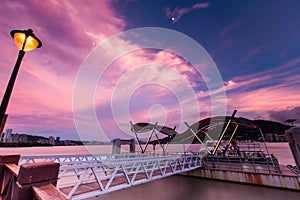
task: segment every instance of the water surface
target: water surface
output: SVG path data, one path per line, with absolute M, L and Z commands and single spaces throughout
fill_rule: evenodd
M 102 195 L 94 198 L 90 198 L 90 200 L 145 200 L 216 200 L 300 200 L 300 192 L 289 190 L 285 190 L 242 184 L 205 179 L 182 176 L 176 175 L 148 183 L 136 186 L 122 190 Z

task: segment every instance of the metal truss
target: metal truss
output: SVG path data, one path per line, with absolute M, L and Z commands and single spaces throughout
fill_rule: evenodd
M 128 154 L 112 155 L 86 155 L 54 156 L 27 156 L 21 157 L 21 162 L 53 161 L 61 163 L 57 188 L 67 195 L 70 199 L 83 199 L 96 196 L 114 191 L 119 190 L 133 186 L 162 178 L 195 169 L 201 167 L 202 163 L 202 159 L 198 155 L 188 154 L 177 154 L 162 156 L 156 156 L 149 154 Z
M 157 141 L 158 141 L 158 143 L 162 149 L 164 154 L 167 150 L 169 143 L 170 142 L 167 142 L 165 147 L 159 140 L 159 138 L 157 132 L 155 130 L 157 129 L 158 123 L 158 122 L 155 123 L 152 129 L 148 130 L 150 131 L 150 133 L 143 149 L 141 142 L 140 144 L 139 140 L 140 142 L 140 138 L 139 138 L 137 133 L 139 132 L 136 129 L 135 131 L 134 125 L 132 121 L 130 121 L 131 129 L 134 133 L 137 141 L 142 153 L 145 153 L 150 142 L 150 139 L 151 141 L 153 135 L 155 136 Z M 147 130 L 146 132 L 148 132 Z
M 98 157 L 97 156 L 88 154 L 89 155 L 58 155 L 40 156 L 21 156 L 19 163 L 20 166 L 20 164 L 29 163 L 44 162 L 49 161 L 58 162 L 62 165 L 69 163 L 73 163 L 80 162 L 78 163 L 84 162 L 88 162 L 97 161 L 98 159 Z
M 62 167 L 62 165 L 77 164 L 75 163 L 81 164 L 85 162 L 89 163 L 94 162 L 98 162 L 104 160 L 120 159 L 120 158 L 124 159 L 133 158 L 131 157 L 138 158 L 142 158 L 150 156 L 152 156 L 148 154 L 80 154 L 76 155 L 57 155 L 37 156 L 21 156 L 19 163 L 19 164 L 41 162 L 51 161 L 55 162 L 59 162 Z

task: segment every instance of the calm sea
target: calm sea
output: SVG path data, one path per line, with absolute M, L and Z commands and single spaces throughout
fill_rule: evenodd
M 300 200 L 300 192 L 285 190 L 262 187 L 240 184 L 196 178 L 181 176 L 172 176 L 167 178 L 166 178 L 119 191 L 118 191 L 92 198 L 90 200 L 156 200 L 261 200 Z M 0 148 L 1 154 L 41 155 L 86 154 L 110 154 L 113 148 L 109 145 L 104 145 L 102 146 L 69 146 L 47 147 L 15 148 Z M 290 164 L 295 165 L 288 143 L 267 143 L 269 153 L 274 153 L 276 157 L 278 157 L 280 163 L 285 165 Z M 171 145 L 168 149 L 169 152 L 198 151 L 200 145 Z M 155 152 L 158 153 L 162 151 L 156 146 Z M 128 151 L 128 147 L 124 146 L 122 152 Z M 149 146 L 149 151 L 153 151 L 152 146 Z
M 137 186 L 131 188 L 102 195 L 88 200 L 159 200 L 300 200 L 300 192 L 276 189 L 242 184 L 233 183 L 196 178 L 181 176 L 173 176 Z

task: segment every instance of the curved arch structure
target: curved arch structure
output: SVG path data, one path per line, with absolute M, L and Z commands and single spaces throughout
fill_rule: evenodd
M 176 127 L 172 128 L 165 126 L 158 126 L 160 125 L 155 126 L 154 124 L 143 122 L 140 123 L 138 123 L 134 124 L 132 128 L 131 127 L 131 131 L 133 131 L 133 129 L 138 133 L 142 133 L 150 131 L 153 129 L 154 129 L 165 135 L 170 136 L 174 136 L 178 133 L 175 131 Z
M 237 125 L 248 129 L 254 129 L 259 128 L 252 121 L 245 118 L 238 118 L 227 116 L 218 116 L 206 118 L 197 122 L 192 125 L 184 132 L 179 134 L 175 129 L 176 127 L 172 128 L 165 126 L 161 126 L 149 123 L 144 122 L 133 124 L 131 128 L 132 132 L 140 133 L 144 133 L 150 131 L 155 130 L 167 136 L 159 141 L 161 143 L 166 143 L 170 142 L 175 143 L 190 143 L 191 140 L 193 144 L 198 141 L 195 139 L 195 135 L 191 132 L 190 128 L 192 129 L 193 129 L 197 136 L 202 140 L 203 140 L 207 133 L 211 132 L 221 126 L 223 127 L 217 130 L 223 130 L 225 126 L 229 123 L 229 128 L 236 127 Z M 214 139 L 219 139 L 221 132 L 214 135 L 219 135 Z M 158 140 L 151 141 L 151 143 L 155 142 L 158 143 Z
M 190 126 L 190 127 L 196 134 L 201 140 L 203 140 L 207 133 L 213 133 L 209 135 L 214 135 L 214 139 L 218 140 L 221 134 L 221 132 L 214 133 L 214 129 L 215 130 L 220 131 L 224 130 L 226 125 L 229 123 L 229 128 L 235 128 L 237 125 L 244 128 L 250 129 L 254 129 L 259 128 L 254 124 L 252 120 L 250 120 L 243 118 L 238 118 L 227 116 L 215 116 L 217 117 L 212 117 L 201 120 L 197 122 Z M 186 131 L 182 133 L 177 135 L 172 142 L 177 143 L 187 143 L 192 140 L 192 144 L 193 143 L 197 142 L 197 139 L 193 138 L 196 136 L 190 131 L 192 130 L 188 129 Z

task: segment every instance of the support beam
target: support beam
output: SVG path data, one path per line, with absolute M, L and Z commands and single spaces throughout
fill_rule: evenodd
M 236 132 L 239 125 L 237 123 L 236 126 L 228 142 L 227 143 L 227 144 L 224 150 L 223 151 L 223 156 L 225 156 L 225 154 L 227 151 L 234 136 Z
M 137 132 L 135 129 L 132 121 L 130 121 L 131 129 L 132 129 L 134 133 L 138 144 L 140 148 L 142 153 L 144 153 L 143 149 L 138 137 Z
M 208 154 L 212 154 L 211 153 L 210 151 L 207 147 L 201 140 L 194 131 L 189 125 L 187 122 L 184 122 L 185 124 L 188 128 L 193 134 L 196 138 L 198 140 L 208 153 Z
M 228 122 L 221 135 L 218 141 L 217 145 L 214 150 L 212 154 L 213 155 L 215 155 L 216 152 L 219 147 L 222 140 L 229 126 L 237 111 L 238 110 L 234 110 L 232 114 L 232 115 L 228 121 Z

